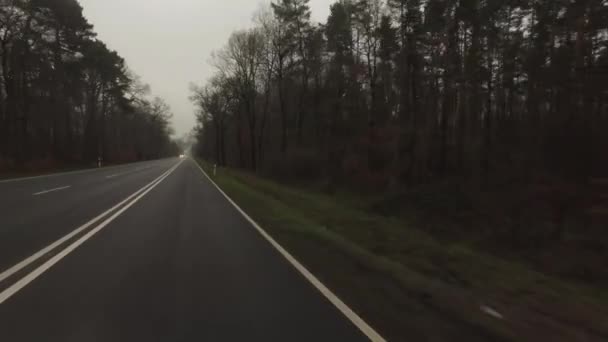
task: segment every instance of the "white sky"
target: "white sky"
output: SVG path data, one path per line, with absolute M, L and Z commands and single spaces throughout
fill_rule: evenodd
M 258 0 L 79 0 L 90 23 L 94 25 L 99 38 L 125 58 L 130 68 L 140 76 L 144 82 L 150 84 L 153 94 L 166 100 L 174 112 L 173 123 L 178 137 L 188 132 L 195 126 L 194 108 L 188 100 L 190 82 L 201 83 L 210 77 L 214 69 L 208 64 L 211 52 L 220 48 L 226 43 L 230 34 L 235 30 L 250 26 L 254 12 L 266 1 Z M 310 0 L 313 20 L 317 22 L 325 22 L 329 12 L 329 6 L 336 0 Z

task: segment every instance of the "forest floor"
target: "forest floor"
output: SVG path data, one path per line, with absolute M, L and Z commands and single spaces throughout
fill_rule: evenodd
M 282 245 L 389 341 L 452 341 L 456 340 L 479 341 L 604 341 L 608 339 L 608 292 L 604 287 L 586 285 L 539 273 L 525 263 L 504 259 L 457 241 L 441 240 L 414 226 L 418 219 L 408 219 L 408 214 L 395 217 L 378 214 L 372 207 L 377 201 L 355 197 L 328 196 L 319 191 L 284 185 L 246 173 L 229 169 L 220 169 L 213 179 L 226 193 Z M 210 166 L 200 161 L 204 169 L 210 174 Z

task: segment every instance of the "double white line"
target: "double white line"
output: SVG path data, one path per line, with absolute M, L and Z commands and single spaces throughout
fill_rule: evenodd
M 140 200 L 157 186 L 180 166 L 183 160 L 170 169 L 153 181 L 128 197 L 121 202 L 65 236 L 27 258 L 0 274 L 0 284 L 7 279 L 19 272 L 76 236 L 90 228 L 94 227 L 81 237 L 57 253 L 51 258 L 17 281 L 0 293 L 0 304 L 3 303 L 57 263 L 112 222 L 119 216 Z M 116 210 L 116 212 L 102 222 L 98 224 L 97 223 Z

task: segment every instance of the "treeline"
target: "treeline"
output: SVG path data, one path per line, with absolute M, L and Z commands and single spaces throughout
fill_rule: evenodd
M 330 190 L 341 185 L 354 185 L 364 189 L 385 189 L 390 186 L 453 180 L 485 184 L 589 184 L 596 177 L 605 177 L 608 170 L 608 3 L 604 0 L 341 0 L 331 5 L 331 13 L 324 25 L 311 22 L 308 0 L 278 0 L 255 14 L 253 28 L 233 33 L 226 46 L 212 56 L 217 74 L 203 86 L 193 87 L 192 99 L 199 106 L 199 153 L 223 165 L 231 165 L 283 177 L 310 177 L 327 179 Z
M 100 157 L 107 162 L 123 162 L 154 158 L 178 153 L 170 138 L 172 132 L 169 123 L 171 115 L 169 107 L 159 98 L 149 100 L 149 88 L 127 69 L 124 59 L 97 38 L 92 26 L 83 16 L 82 9 L 77 0 L 0 0 L 0 169 L 38 164 L 73 164 L 96 161 Z

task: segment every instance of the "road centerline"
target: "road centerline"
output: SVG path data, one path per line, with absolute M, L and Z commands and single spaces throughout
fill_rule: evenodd
M 1 292 L 0 293 L 0 305 L 5 302 L 56 264 L 103 229 L 139 201 L 151 191 L 164 181 L 168 177 L 184 162 L 180 161 L 168 171 L 138 192 L 139 195 L 126 204 L 115 213 L 74 242 L 73 242 L 65 248 L 58 252 L 51 258 Z
M 129 196 L 125 199 L 111 208 L 91 220 L 58 240 L 37 252 L 13 266 L 0 273 L 0 283 L 11 277 L 22 270 L 54 250 L 61 245 L 98 223 L 102 219 L 131 201 L 143 192 L 151 187 L 155 186 L 178 167 L 181 163 L 181 161 L 164 172 L 157 178 Z
M 42 191 L 32 194 L 32 196 L 39 196 L 50 193 L 65 190 L 71 188 L 71 185 L 67 185 L 69 186 L 64 186 L 52 189 Z

